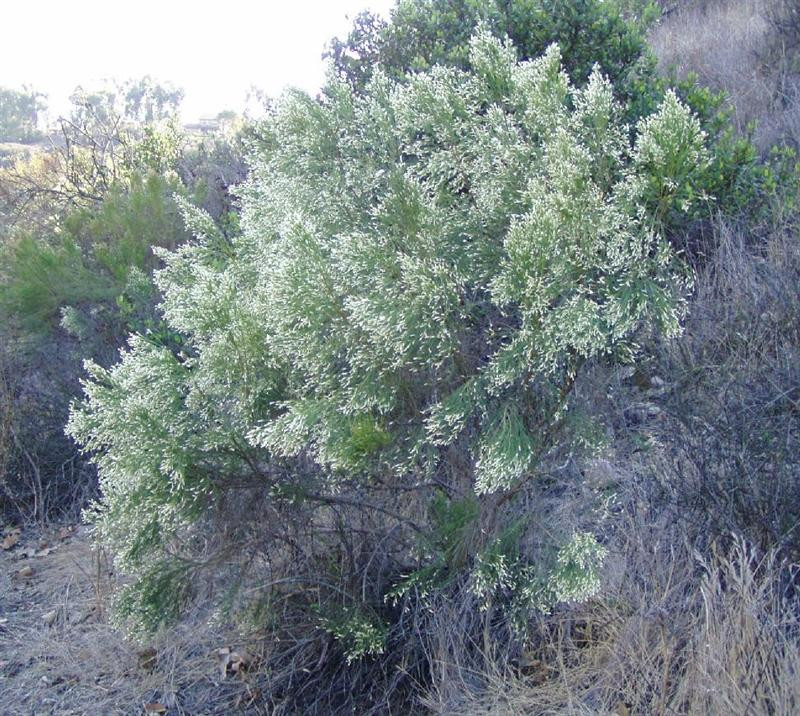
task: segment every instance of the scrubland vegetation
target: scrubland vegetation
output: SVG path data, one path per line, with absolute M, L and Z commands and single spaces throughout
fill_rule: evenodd
M 18 661 L 3 655 L 3 687 L 21 712 L 209 713 L 668 714 L 793 714 L 800 709 L 800 615 L 796 582 L 800 552 L 800 248 L 798 244 L 800 15 L 790 0 L 727 2 L 402 0 L 387 22 L 365 12 L 327 50 L 332 72 L 317 98 L 295 90 L 272 102 L 265 120 L 236 123 L 203 138 L 185 134 L 173 117 L 181 92 L 142 80 L 105 94 L 75 93 L 73 113 L 48 149 L 18 150 L 0 168 L 0 460 L 3 510 L 8 525 L 61 524 L 81 514 L 108 563 L 95 560 L 92 618 L 69 623 L 66 606 L 40 628 L 17 626 Z M 127 670 L 88 686 L 56 664 L 44 697 L 24 674 L 49 660 L 43 639 L 66 660 L 92 651 L 90 633 L 117 649 Z

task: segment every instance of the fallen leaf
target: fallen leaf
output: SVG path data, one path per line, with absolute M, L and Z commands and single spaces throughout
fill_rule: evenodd
M 25 565 L 18 570 L 18 576 L 25 578 L 33 577 L 34 572 L 33 568 L 29 565 Z
M 167 713 L 167 707 L 163 704 L 159 702 L 153 702 L 151 703 L 146 703 L 144 706 L 145 711 L 149 713 Z
M 222 679 L 226 678 L 231 651 L 229 648 L 225 647 L 217 650 L 218 660 L 219 658 L 219 665 Z
M 20 536 L 20 532 L 13 532 L 5 537 L 2 542 L 2 550 L 9 550 L 15 546 L 19 542 Z
M 240 653 L 233 651 L 231 655 L 229 667 L 232 672 L 237 673 L 247 670 L 248 667 L 251 661 L 251 657 L 245 652 Z
M 151 671 L 155 668 L 157 657 L 157 652 L 155 648 L 149 647 L 137 652 L 138 664 L 140 668 L 147 671 Z
M 48 612 L 42 616 L 43 622 L 48 626 L 52 625 L 55 621 L 58 615 L 57 609 L 52 611 Z
M 245 652 L 238 652 L 234 651 L 228 647 L 217 649 L 220 670 L 222 679 L 225 679 L 228 674 L 239 674 L 247 669 L 253 659 Z

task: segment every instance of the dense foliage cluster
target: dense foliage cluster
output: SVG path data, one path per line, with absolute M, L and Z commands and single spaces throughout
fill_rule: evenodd
M 480 602 L 508 594 L 514 610 L 590 595 L 603 551 L 588 534 L 550 543 L 552 559 L 536 565 L 519 547 L 520 527 L 506 523 L 504 508 L 535 479 L 538 464 L 571 426 L 567 400 L 582 363 L 594 357 L 630 359 L 643 332 L 677 333 L 688 279 L 661 229 L 671 210 L 689 205 L 708 159 L 699 123 L 673 94 L 635 128 L 626 127 L 609 81 L 596 68 L 583 90 L 572 87 L 555 44 L 538 59 L 518 63 L 514 48 L 482 27 L 470 41 L 469 69 L 437 67 L 397 86 L 379 71 L 359 94 L 345 82 L 332 82 L 322 103 L 296 91 L 287 95 L 259 133 L 250 177 L 242 188 L 242 235 L 225 238 L 208 217 L 186 205 L 185 213 L 196 240 L 162 256 L 167 266 L 157 274 L 166 322 L 186 340 L 181 353 L 139 337 L 110 372 L 92 364 L 86 401 L 73 411 L 68 431 L 96 456 L 104 495 L 92 511 L 103 540 L 114 548 L 123 569 L 139 578 L 128 590 L 125 609 L 145 621 L 164 618 L 165 587 L 187 584 L 170 553 L 193 542 L 191 527 L 231 486 L 248 481 L 278 510 L 299 502 L 363 504 L 378 484 L 392 492 L 406 530 L 416 496 L 397 500 L 397 494 L 442 490 L 446 516 L 466 500 L 476 501 L 459 528 L 463 534 L 481 528 L 460 564 Z M 422 549 L 416 570 L 395 576 L 395 599 L 414 587 L 437 588 L 461 574 L 453 560 L 433 563 Z M 358 633 L 375 650 L 374 633 L 358 614 L 336 634 Z M 354 594 L 346 608 L 361 608 Z
M 705 245 L 709 217 L 716 213 L 757 216 L 763 209 L 762 203 L 791 171 L 794 160 L 780 149 L 771 162 L 761 163 L 760 153 L 750 137 L 736 133 L 726 92 L 702 86 L 693 73 L 681 80 L 673 75 L 661 76 L 657 71 L 657 60 L 647 41 L 647 28 L 656 23 L 665 4 L 639 0 L 517 0 L 486 2 L 467 0 L 403 0 L 396 5 L 387 21 L 367 11 L 357 17 L 347 38 L 331 40 L 327 52 L 338 75 L 360 93 L 376 68 L 395 81 L 405 82 L 410 75 L 438 64 L 467 68 L 469 39 L 476 24 L 482 21 L 496 36 L 509 36 L 520 60 L 540 56 L 553 41 L 560 45 L 565 69 L 578 88 L 587 82 L 595 64 L 611 83 L 629 124 L 634 127 L 641 118 L 652 114 L 671 90 L 697 115 L 706 134 L 711 156 L 701 183 L 705 190 L 689 211 L 673 211 L 665 228 L 671 241 L 686 254 L 691 265 L 697 265 L 711 247 Z M 791 14 L 777 1 L 773 21 L 782 29 L 777 42 L 782 49 L 790 45 L 785 28 L 791 27 Z M 778 100 L 789 87 L 775 93 Z M 788 50 L 787 58 L 797 54 Z

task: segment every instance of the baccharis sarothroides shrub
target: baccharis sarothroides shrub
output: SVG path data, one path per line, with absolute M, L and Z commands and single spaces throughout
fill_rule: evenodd
M 708 160 L 699 123 L 672 93 L 636 128 L 627 127 L 608 81 L 596 69 L 582 90 L 571 85 L 555 44 L 539 59 L 519 63 L 513 48 L 479 27 L 470 44 L 470 70 L 436 67 L 397 86 L 378 71 L 361 94 L 333 78 L 322 100 L 291 91 L 257 133 L 250 178 L 241 189 L 242 235 L 229 240 L 195 210 L 185 208 L 196 241 L 164 256 L 167 265 L 158 275 L 166 321 L 186 338 L 180 355 L 136 337 L 118 365 L 107 372 L 93 365 L 84 402 L 74 408 L 68 430 L 97 459 L 104 494 L 92 512 L 102 539 L 112 546 L 124 571 L 145 576 L 181 544 L 196 517 L 239 477 L 261 473 L 264 491 L 284 498 L 311 463 L 319 476 L 315 489 L 334 497 L 347 486 L 438 484 L 478 502 L 473 517 L 498 535 L 507 527 L 486 516 L 511 501 L 536 474 L 538 460 L 560 440 L 566 440 L 564 412 L 573 381 L 584 362 L 597 357 L 631 359 L 642 331 L 679 332 L 689 275 L 663 235 L 664 222 L 701 192 L 695 184 Z M 585 597 L 597 587 L 596 564 L 605 550 L 581 533 L 566 547 L 554 548 L 549 591 L 558 598 Z M 519 583 L 525 554 L 491 555 L 491 535 L 461 560 L 483 602 L 493 588 L 481 565 L 502 576 L 500 590 Z M 301 468 L 271 473 L 269 464 L 293 465 Z M 293 499 L 313 499 L 298 488 Z

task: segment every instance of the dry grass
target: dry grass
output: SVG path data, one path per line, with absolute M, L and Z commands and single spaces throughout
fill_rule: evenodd
M 674 68 L 680 78 L 691 72 L 697 73 L 700 83 L 729 93 L 734 122 L 738 130 L 745 131 L 749 123 L 758 122 L 756 141 L 763 150 L 778 142 L 800 143 L 800 94 L 798 90 L 796 49 L 786 44 L 778 35 L 776 16 L 782 9 L 783 0 L 694 0 L 675 7 L 653 30 L 650 41 L 659 59 L 661 72 Z
M 181 627 L 160 633 L 142 645 L 125 640 L 106 620 L 106 598 L 113 579 L 104 557 L 91 549 L 87 535 L 80 533 L 63 541 L 50 537 L 55 550 L 43 556 L 21 556 L 37 547 L 38 537 L 31 536 L 9 551 L 0 554 L 0 709 L 4 715 L 135 714 L 145 714 L 145 704 L 164 704 L 169 715 L 188 714 L 267 713 L 259 702 L 254 673 L 231 674 L 231 664 L 223 678 L 226 657 L 218 652 L 222 647 L 246 656 L 249 665 L 255 664 L 256 646 L 242 643 L 229 629 L 211 625 L 198 613 L 189 617 Z M 19 569 L 29 564 L 35 572 L 28 578 L 19 577 Z
M 787 716 L 800 710 L 800 647 L 796 639 L 800 625 L 795 598 L 785 593 L 786 577 L 795 573 L 771 554 L 760 556 L 746 543 L 736 540 L 709 559 L 699 558 L 687 544 L 668 544 L 669 529 L 664 523 L 651 525 L 651 535 L 641 523 L 621 552 L 614 553 L 609 586 L 602 598 L 589 605 L 564 609 L 540 620 L 531 633 L 523 660 L 512 663 L 489 653 L 480 672 L 461 662 L 453 652 L 439 666 L 440 677 L 428 694 L 427 705 L 435 713 L 454 715 L 583 714 L 770 714 Z
M 11 448 L 11 441 L 12 413 L 13 408 L 12 399 L 5 373 L 5 365 L 0 354 L 0 476 L 4 476 L 9 459 Z
M 717 253 L 709 260 L 699 279 L 684 337 L 663 347 L 658 360 L 660 374 L 670 377 L 671 388 L 663 400 L 664 419 L 650 431 L 656 443 L 665 446 L 653 455 L 651 473 L 658 488 L 652 492 L 674 508 L 689 533 L 740 534 L 764 550 L 780 546 L 796 562 L 800 557 L 800 412 L 800 298 L 796 290 L 800 276 L 800 255 L 795 227 L 788 225 L 751 244 L 735 229 L 721 222 L 716 228 Z

